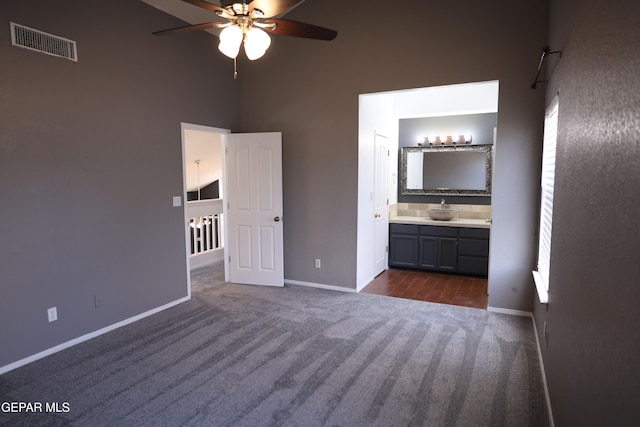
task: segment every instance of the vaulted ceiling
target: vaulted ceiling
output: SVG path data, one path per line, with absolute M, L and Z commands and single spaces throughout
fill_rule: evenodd
M 214 13 L 201 8 L 181 0 L 140 0 L 166 13 L 176 17 L 190 24 L 197 24 L 214 21 L 217 19 Z M 235 2 L 231 0 L 203 0 L 209 3 L 219 6 L 224 6 Z M 205 30 L 216 36 L 221 30 L 215 29 Z M 306 0 L 301 0 L 294 8 L 304 2 Z M 240 0 L 236 1 L 236 3 L 240 3 Z

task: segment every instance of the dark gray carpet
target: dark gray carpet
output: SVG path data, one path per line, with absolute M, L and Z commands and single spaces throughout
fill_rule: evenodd
M 0 376 L 1 401 L 46 402 L 69 402 L 68 413 L 7 414 L 0 411 L 0 423 L 7 425 L 160 426 L 547 426 L 548 421 L 531 319 L 488 313 L 482 310 L 360 294 L 351 294 L 298 287 L 268 288 L 220 283 L 195 293 L 193 300 Z

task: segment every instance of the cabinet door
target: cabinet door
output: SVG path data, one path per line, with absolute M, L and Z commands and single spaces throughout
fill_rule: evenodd
M 418 267 L 418 235 L 397 234 L 391 233 L 390 238 L 389 266 L 406 267 Z
M 439 270 L 456 272 L 457 268 L 457 254 L 458 238 L 439 237 L 438 240 L 438 266 L 437 266 Z
M 438 238 L 430 236 L 420 236 L 419 243 L 419 267 L 427 269 L 437 269 L 438 263 Z

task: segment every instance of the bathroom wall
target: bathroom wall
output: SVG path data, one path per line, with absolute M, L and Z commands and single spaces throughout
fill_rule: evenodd
M 467 114 L 399 119 L 399 147 L 417 147 L 417 138 L 432 135 L 456 135 L 468 133 L 472 135 L 473 139 L 470 145 L 487 144 L 493 144 L 497 122 L 498 113 L 485 113 L 481 114 Z M 397 190 L 399 202 L 414 203 L 435 203 L 440 200 L 440 196 L 402 195 L 398 184 Z M 491 203 L 491 196 L 476 196 L 470 197 L 450 196 L 446 199 L 452 203 L 483 204 L 487 205 Z M 399 153 L 397 167 L 399 172 L 401 165 Z
M 407 203 L 401 202 L 390 206 L 390 217 L 397 216 L 423 217 L 428 219 L 428 209 L 439 208 L 442 206 L 438 203 Z M 458 211 L 457 218 L 466 219 L 480 219 L 491 220 L 491 205 L 471 204 L 455 204 L 447 203 L 447 206 Z
M 418 137 L 434 135 L 450 135 L 471 134 L 473 138 L 471 144 L 493 144 L 498 115 L 497 113 L 486 113 L 482 114 L 466 114 L 451 116 L 423 117 L 415 118 L 400 119 L 399 126 L 399 141 L 400 147 L 407 147 L 416 146 Z

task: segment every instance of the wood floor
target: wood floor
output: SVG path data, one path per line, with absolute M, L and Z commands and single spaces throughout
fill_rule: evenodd
M 439 303 L 486 309 L 488 301 L 487 288 L 487 278 L 482 278 L 461 276 L 446 274 L 390 268 L 378 276 L 367 286 L 361 291 L 365 293 L 374 294 Z

